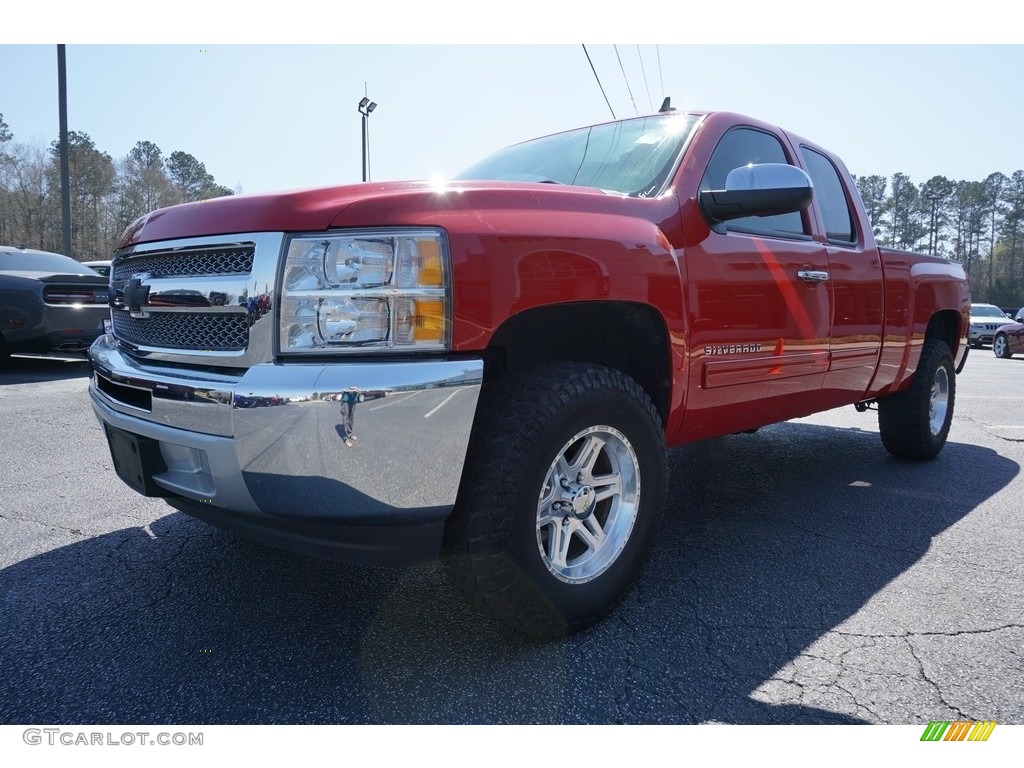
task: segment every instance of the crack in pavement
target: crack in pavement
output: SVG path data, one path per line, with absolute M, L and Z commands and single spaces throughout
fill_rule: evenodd
M 918 655 L 911 642 L 909 637 L 904 637 L 903 639 L 908 649 L 918 665 L 920 679 L 925 682 L 933 688 L 941 703 L 956 714 L 956 719 L 961 720 L 967 719 L 961 710 L 947 701 L 940 686 L 934 681 L 929 678 L 925 669 L 923 661 Z
M 980 420 L 974 417 L 957 414 L 957 421 L 969 422 L 979 427 L 989 435 L 1005 442 L 1018 443 L 1024 443 L 1024 436 L 1020 437 L 1009 437 L 1002 435 L 995 431 L 996 427 L 986 422 Z M 1024 429 L 1024 425 L 1021 425 L 1020 429 Z
M 861 633 L 838 630 L 832 630 L 835 634 L 846 637 L 908 639 L 915 637 L 927 637 L 931 636 L 950 637 L 969 635 L 983 635 L 1013 629 L 1024 629 L 1024 624 L 1011 623 L 1002 626 L 978 629 L 946 631 L 910 631 L 899 633 Z
M 832 634 L 835 644 L 831 651 L 794 650 L 792 640 L 784 627 L 783 632 L 791 660 L 770 677 L 757 684 L 752 692 L 753 699 L 769 704 L 779 705 L 787 703 L 839 711 L 874 722 L 884 723 L 892 721 L 870 701 L 864 702 L 863 695 L 872 693 L 870 687 L 863 692 L 848 688 L 849 680 L 880 680 L 883 686 L 888 678 L 897 686 L 901 680 L 922 682 L 934 691 L 939 702 L 957 719 L 971 719 L 957 706 L 950 701 L 938 682 L 930 678 L 925 665 L 928 656 L 919 655 L 912 641 L 917 637 L 958 637 L 984 635 L 1024 629 L 1024 625 L 1012 622 L 1001 626 L 947 631 L 910 631 L 898 633 L 862 633 L 833 630 L 820 637 L 819 641 Z M 852 653 L 878 648 L 884 652 L 884 646 L 879 646 L 878 640 L 901 640 L 916 665 L 916 672 L 912 669 L 873 670 L 850 664 L 848 657 Z M 1009 652 L 1017 659 L 1022 655 L 1012 645 Z
M 91 534 L 83 533 L 83 529 L 79 528 L 74 528 L 41 521 L 33 518 L 6 514 L 0 514 L 0 519 L 9 520 L 13 522 L 19 522 L 30 523 L 52 530 L 56 530 L 65 531 L 73 535 L 80 536 L 86 536 Z

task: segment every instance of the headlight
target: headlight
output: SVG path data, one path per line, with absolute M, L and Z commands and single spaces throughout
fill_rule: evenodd
M 434 229 L 410 229 L 348 231 L 342 234 L 299 236 L 290 239 L 282 280 L 280 335 L 281 353 L 448 350 L 450 333 L 449 258 L 444 233 Z

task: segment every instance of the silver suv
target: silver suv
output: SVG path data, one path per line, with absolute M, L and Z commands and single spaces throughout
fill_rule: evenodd
M 990 304 L 972 303 L 970 310 L 969 346 L 974 347 L 979 347 L 983 345 L 992 343 L 996 330 L 1001 326 L 1011 322 L 1011 318 L 998 307 Z

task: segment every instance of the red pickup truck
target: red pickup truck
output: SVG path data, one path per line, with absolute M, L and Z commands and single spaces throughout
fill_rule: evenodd
M 403 563 L 440 554 L 477 607 L 519 630 L 542 637 L 572 632 L 609 613 L 634 580 L 656 535 L 664 501 L 666 448 L 687 442 L 734 433 L 844 405 L 877 405 L 882 443 L 893 455 L 927 460 L 942 450 L 953 414 L 956 375 L 966 362 L 970 297 L 963 269 L 944 259 L 877 248 L 854 183 L 841 161 L 822 148 L 771 125 L 736 114 L 668 112 L 560 133 L 503 149 L 447 183 L 375 183 L 275 194 L 231 197 L 154 211 L 127 229 L 112 259 L 111 332 L 92 345 L 91 397 L 120 477 L 143 495 L 162 496 L 180 511 L 259 541 L 305 553 L 365 563 Z

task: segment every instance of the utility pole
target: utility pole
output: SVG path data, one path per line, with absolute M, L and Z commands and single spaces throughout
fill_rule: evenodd
M 57 47 L 58 61 L 58 79 L 60 162 L 62 213 L 62 228 L 63 254 L 73 258 L 72 248 L 69 157 L 67 117 L 67 95 L 65 45 L 59 43 Z
M 931 201 L 931 220 L 929 246 L 929 255 L 935 255 L 937 248 L 937 202 L 940 196 L 936 194 L 932 194 L 928 196 Z

